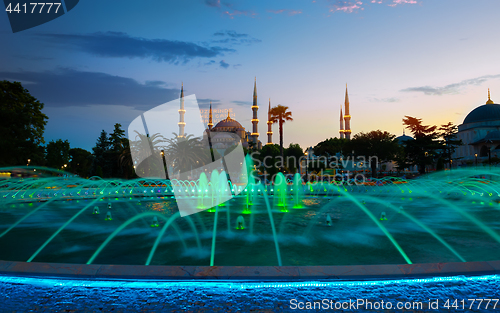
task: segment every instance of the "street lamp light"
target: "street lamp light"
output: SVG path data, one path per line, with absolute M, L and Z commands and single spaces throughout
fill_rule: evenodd
M 424 154 L 426 159 L 425 160 L 424 169 L 424 173 L 428 172 L 426 171 L 427 167 L 427 161 L 428 153 L 426 150 Z
M 28 162 L 27 166 L 29 166 L 31 160 L 29 159 L 26 161 Z
M 476 152 L 475 157 L 475 165 L 477 169 L 477 156 L 478 156 Z

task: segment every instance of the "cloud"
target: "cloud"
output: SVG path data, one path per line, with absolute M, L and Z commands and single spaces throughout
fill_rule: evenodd
M 20 54 L 13 56 L 20 59 L 30 60 L 37 61 L 39 61 L 53 60 L 56 58 L 51 57 L 33 56 L 27 55 L 23 55 Z
M 249 10 L 239 10 L 235 9 L 231 10 L 230 9 L 223 11 L 222 14 L 229 16 L 230 19 L 234 19 L 235 16 L 239 16 L 240 15 L 254 17 L 258 14 L 253 11 Z
M 148 58 L 158 62 L 165 62 L 177 64 L 180 62 L 184 63 L 194 58 L 210 58 L 223 55 L 226 52 L 233 52 L 236 50 L 214 46 L 202 46 L 191 42 L 177 41 L 162 39 L 150 39 L 138 37 L 133 37 L 121 32 L 98 32 L 89 34 L 37 34 L 38 37 L 47 38 L 57 44 L 70 47 L 71 46 L 91 54 L 103 57 L 122 58 Z
M 205 98 L 203 99 L 197 99 L 198 104 L 200 108 L 204 109 L 208 109 L 210 106 L 210 101 L 212 104 L 212 108 L 217 107 L 222 104 L 220 100 L 216 99 Z
M 30 93 L 48 107 L 59 107 L 99 105 L 119 105 L 146 110 L 157 105 L 176 99 L 180 96 L 180 87 L 173 89 L 165 87 L 167 83 L 160 81 L 149 81 L 143 84 L 131 78 L 118 76 L 97 72 L 87 72 L 64 68 L 53 71 L 37 72 L 28 71 L 14 72 L 6 72 L 0 71 L 0 80 L 6 79 L 13 81 L 28 81 L 33 83 L 26 86 Z
M 393 97 L 389 98 L 381 98 L 383 99 L 375 98 L 370 99 L 375 102 L 386 102 L 393 103 L 398 102 L 401 100 L 398 98 Z
M 220 0 L 205 0 L 205 4 L 210 7 L 215 7 L 220 8 L 221 6 Z
M 230 19 L 234 19 L 235 16 L 247 16 L 254 17 L 259 14 L 251 10 L 241 10 L 234 8 L 232 3 L 230 3 L 227 1 L 222 2 L 222 4 L 220 0 L 204 0 L 205 4 L 210 7 L 215 8 L 220 11 L 223 15 L 227 15 Z
M 227 36 L 235 38 L 248 37 L 250 36 L 248 34 L 238 33 L 232 30 L 226 30 L 224 31 L 219 31 L 215 33 L 214 32 L 214 36 Z
M 334 4 L 331 5 L 330 12 L 342 11 L 346 13 L 352 13 L 360 9 L 364 11 L 364 8 L 362 8 L 363 2 L 361 1 L 348 1 L 336 0 Z
M 394 7 L 400 4 L 417 4 L 417 1 L 415 0 L 393 0 L 391 4 L 388 4 L 388 6 Z M 372 0 L 372 4 L 373 3 L 375 0 Z
M 252 104 L 252 102 L 248 101 L 241 101 L 235 100 L 230 102 L 232 103 L 239 106 L 251 106 Z
M 297 10 L 285 9 L 281 9 L 279 10 L 267 10 L 268 13 L 279 14 L 285 13 L 290 16 L 297 15 L 297 14 L 301 14 L 303 13 L 302 10 Z
M 237 64 L 233 65 L 233 68 L 236 69 L 242 66 L 241 64 Z
M 470 85 L 474 85 L 477 86 L 491 79 L 495 79 L 500 78 L 500 74 L 496 75 L 487 75 L 471 79 L 464 80 L 460 82 L 451 84 L 441 87 L 422 86 L 420 87 L 409 87 L 400 91 L 407 92 L 421 92 L 427 95 L 437 95 L 454 94 L 458 94 L 464 88 Z
M 221 60 L 219 64 L 220 64 L 220 66 L 226 69 L 230 66 L 230 65 L 223 60 Z
M 362 0 L 328 0 L 330 3 L 330 12 L 335 13 L 333 12 L 341 11 L 347 13 L 354 13 L 360 10 L 364 10 L 364 7 L 368 4 L 386 4 L 387 6 L 394 7 L 399 5 L 410 4 L 418 4 L 417 0 L 370 0 L 369 2 L 366 0 L 360 1 Z
M 262 41 L 253 37 L 248 34 L 240 33 L 238 33 L 232 30 L 223 30 L 215 33 L 214 32 L 214 36 L 218 39 L 211 41 L 214 43 L 218 43 L 234 45 L 244 44 L 249 45 L 255 43 L 259 43 Z

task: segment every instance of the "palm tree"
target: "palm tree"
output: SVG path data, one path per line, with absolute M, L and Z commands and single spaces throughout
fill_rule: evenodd
M 164 137 L 158 133 L 149 136 L 148 134 L 144 135 L 136 131 L 136 140 L 131 142 L 130 147 L 131 154 L 133 157 L 133 164 L 137 163 L 136 171 L 140 171 L 141 175 L 137 174 L 142 177 L 158 176 L 162 177 L 164 173 L 163 163 L 159 161 L 160 152 L 164 149 L 163 143 L 166 141 Z
M 283 140 L 283 124 L 287 121 L 293 121 L 292 114 L 292 112 L 288 111 L 286 111 L 290 108 L 286 106 L 282 106 L 280 104 L 270 109 L 269 115 L 270 113 L 270 120 L 274 123 L 279 123 L 280 145 L 280 152 L 282 160 L 282 164 L 284 164 Z
M 123 140 L 122 138 L 122 149 L 119 156 L 119 165 L 123 173 L 125 179 L 127 179 L 132 176 L 134 175 L 133 168 L 133 162 L 130 147 L 130 143 L 128 139 L 124 138 Z
M 183 137 L 179 137 L 174 133 L 175 136 L 171 139 L 166 140 L 167 145 L 166 154 L 168 160 L 173 166 L 175 172 L 186 172 L 194 168 L 197 168 L 211 162 L 211 157 L 207 151 L 206 147 L 204 147 L 200 138 L 199 137 L 195 137 L 191 134 Z

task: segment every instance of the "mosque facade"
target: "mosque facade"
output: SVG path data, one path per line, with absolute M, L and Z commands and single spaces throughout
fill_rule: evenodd
M 484 161 L 491 157 L 500 157 L 500 105 L 494 103 L 491 99 L 489 89 L 488 92 L 488 99 L 486 103 L 472 110 L 465 118 L 462 124 L 458 126 L 458 132 L 457 139 L 462 140 L 463 145 L 457 148 L 453 156 L 459 165 L 463 165 L 467 163 Z

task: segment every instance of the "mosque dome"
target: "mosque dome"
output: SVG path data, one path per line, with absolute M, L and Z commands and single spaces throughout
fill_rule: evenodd
M 214 128 L 216 129 L 221 128 L 239 128 L 243 129 L 243 126 L 237 121 L 233 119 L 228 116 L 227 118 L 218 122 Z
M 493 102 L 490 98 L 490 94 L 488 89 L 488 100 L 485 104 L 478 107 L 473 110 L 468 114 L 464 120 L 463 124 L 482 122 L 496 120 L 500 120 L 500 105 Z

